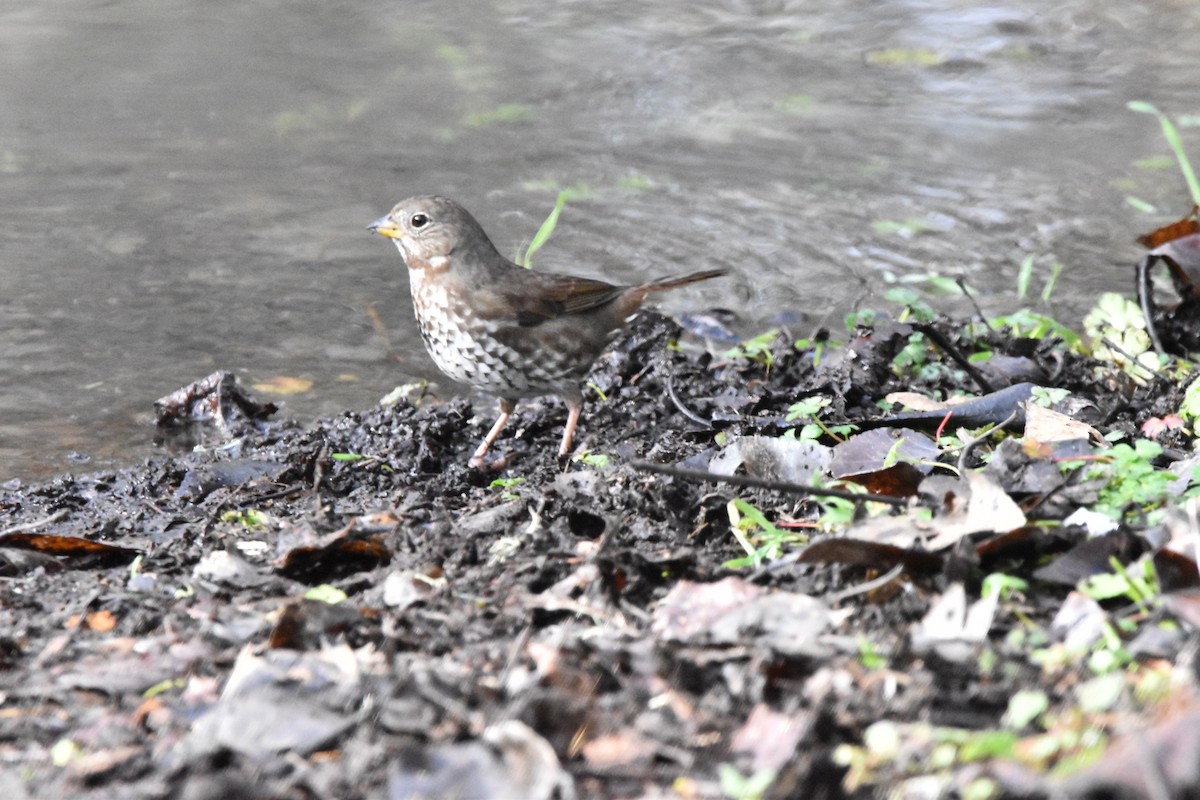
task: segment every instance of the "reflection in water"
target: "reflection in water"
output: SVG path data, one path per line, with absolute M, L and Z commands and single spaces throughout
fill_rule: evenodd
M 0 12 L 0 165 L 5 224 L 0 230 L 0 479 L 66 469 L 71 449 L 119 463 L 149 451 L 152 399 L 219 368 L 234 370 L 249 384 L 282 375 L 311 378 L 314 389 L 286 400 L 300 418 L 370 404 L 399 381 L 436 374 L 417 342 L 403 274 L 389 250 L 362 230 L 398 197 L 435 190 L 469 205 L 503 249 L 513 253 L 532 235 L 562 186 L 587 184 L 591 194 L 569 205 L 554 239 L 538 256 L 540 266 L 619 279 L 725 266 L 739 276 L 728 299 L 750 332 L 777 311 L 803 311 L 807 324 L 834 323 L 854 303 L 876 302 L 885 273 L 965 272 L 992 309 L 1012 308 L 1015 267 L 1028 255 L 1067 266 L 1055 313 L 1075 319 L 1099 290 L 1128 287 L 1134 234 L 1160 220 L 1139 217 L 1123 203 L 1129 193 L 1161 205 L 1164 219 L 1187 210 L 1182 182 L 1172 170 L 1148 174 L 1131 163 L 1166 151 L 1151 120 L 1123 110 L 1128 99 L 1147 99 L 1176 114 L 1196 109 L 1197 6 L 1079 2 L 1045 11 L 1042 4 L 896 3 L 544 4 L 518 0 L 377 6 L 320 3 L 134 2 L 118 4 L 27 4 Z M 665 301 L 669 309 L 693 308 L 702 298 L 686 291 Z M 375 314 L 389 332 L 391 351 L 372 323 Z

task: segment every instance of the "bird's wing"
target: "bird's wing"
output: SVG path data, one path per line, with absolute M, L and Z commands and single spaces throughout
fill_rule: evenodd
M 485 302 L 478 310 L 483 317 L 515 314 L 515 321 L 519 327 L 534 327 L 563 316 L 583 313 L 603 306 L 618 297 L 626 288 L 597 280 L 549 273 L 538 273 L 522 270 L 522 274 L 511 274 L 511 283 L 496 292 L 492 303 Z M 499 313 L 488 314 L 489 309 Z

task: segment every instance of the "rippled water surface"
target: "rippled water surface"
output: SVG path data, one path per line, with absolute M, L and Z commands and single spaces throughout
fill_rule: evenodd
M 286 398 L 287 412 L 303 419 L 369 405 L 398 383 L 435 374 L 415 335 L 403 266 L 392 246 L 363 228 L 404 195 L 438 191 L 471 207 L 504 252 L 513 252 L 534 233 L 561 187 L 587 185 L 592 194 L 570 204 L 537 266 L 630 281 L 683 269 L 726 265 L 737 275 L 722 287 L 704 283 L 663 299 L 669 311 L 716 305 L 741 310 L 743 331 L 752 332 L 789 310 L 814 327 L 859 303 L 877 301 L 888 275 L 965 274 L 991 311 L 1012 309 L 1017 266 L 1031 254 L 1044 275 L 1055 259 L 1065 265 L 1052 312 L 1074 323 L 1102 289 L 1129 290 L 1136 234 L 1188 209 L 1178 169 L 1153 160 L 1168 153 L 1154 119 L 1125 110 L 1129 100 L 1149 100 L 1176 116 L 1200 115 L 1200 5 L 1192 1 L 971 4 L 963 2 L 470 2 L 410 3 L 49 0 L 0 10 L 0 200 L 0 480 L 126 462 L 151 451 L 153 399 L 221 367 L 252 384 L 287 375 L 314 381 L 310 391 Z M 1158 206 L 1158 216 L 1132 210 L 1129 194 Z M 1194 158 L 1200 163 L 1200 137 L 1184 129 Z

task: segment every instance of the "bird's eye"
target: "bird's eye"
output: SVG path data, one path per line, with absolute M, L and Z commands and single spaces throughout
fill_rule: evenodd
M 425 213 L 416 213 L 411 216 L 409 222 L 410 226 L 415 229 L 419 229 L 425 226 L 430 222 L 430 218 Z

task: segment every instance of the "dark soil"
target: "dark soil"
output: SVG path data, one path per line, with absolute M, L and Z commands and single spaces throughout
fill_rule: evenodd
M 679 330 L 663 318 L 643 314 L 628 337 L 597 365 L 581 431 L 576 445 L 593 457 L 561 464 L 554 456 L 566 412 L 557 402 L 523 403 L 494 449 L 509 466 L 485 475 L 465 463 L 492 420 L 493 404 L 461 399 L 347 413 L 304 429 L 287 423 L 248 427 L 201 452 L 158 458 L 133 468 L 2 488 L 0 499 L 0 796 L 101 798 L 716 797 L 738 792 L 729 775 L 774 774 L 763 797 L 861 797 L 935 767 L 898 756 L 861 781 L 850 780 L 839 745 L 862 745 L 864 730 L 881 719 L 921 721 L 968 730 L 996 729 L 1015 691 L 1040 687 L 1057 702 L 1071 685 L 1006 650 L 1009 634 L 1030 624 L 1047 631 L 1072 585 L 1039 581 L 1018 610 L 1007 604 L 964 658 L 919 645 L 912 634 L 935 598 L 961 582 L 977 598 L 981 577 L 997 570 L 1025 577 L 1087 537 L 1080 529 L 1033 530 L 1019 546 L 977 536 L 933 555 L 906 547 L 811 560 L 789 554 L 756 568 L 726 569 L 725 562 L 746 554 L 731 533 L 728 503 L 741 497 L 779 524 L 811 522 L 822 510 L 812 497 L 650 473 L 636 461 L 704 468 L 720 445 L 739 436 L 781 436 L 790 404 L 815 394 L 833 399 L 828 423 L 881 415 L 875 402 L 893 390 L 943 392 L 971 384 L 950 358 L 920 378 L 896 376 L 891 364 L 913 329 L 888 321 L 844 348 L 795 350 L 781 333 L 770 364 L 666 346 Z M 970 347 L 987 346 L 1020 366 L 1021 375 L 993 375 L 997 388 L 1020 379 L 1071 389 L 1103 432 L 1127 431 L 1178 406 L 1181 389 L 1165 379 L 1141 388 L 1118 378 L 1097 379 L 1089 364 L 1051 343 L 974 333 Z M 1024 766 L 951 764 L 943 791 L 993 771 L 999 786 L 1041 797 L 1067 789 Z M 1004 486 L 1042 519 L 1059 519 L 1083 503 L 1076 487 Z M 963 343 L 965 325 L 937 324 L 946 341 Z M 1038 462 L 1015 449 L 1007 478 Z M 1085 795 L 1109 785 L 1091 777 L 1070 791 Z M 901 566 L 877 588 L 846 591 Z M 313 587 L 344 592 L 342 602 L 325 602 Z M 999 654 L 1004 670 L 984 665 L 982 651 Z M 887 663 L 874 667 L 864 658 L 864 642 Z M 943 513 L 927 491 L 911 500 Z M 1183 651 L 1183 640 L 1166 645 L 1168 659 Z M 813 542 L 836 540 L 810 526 Z

